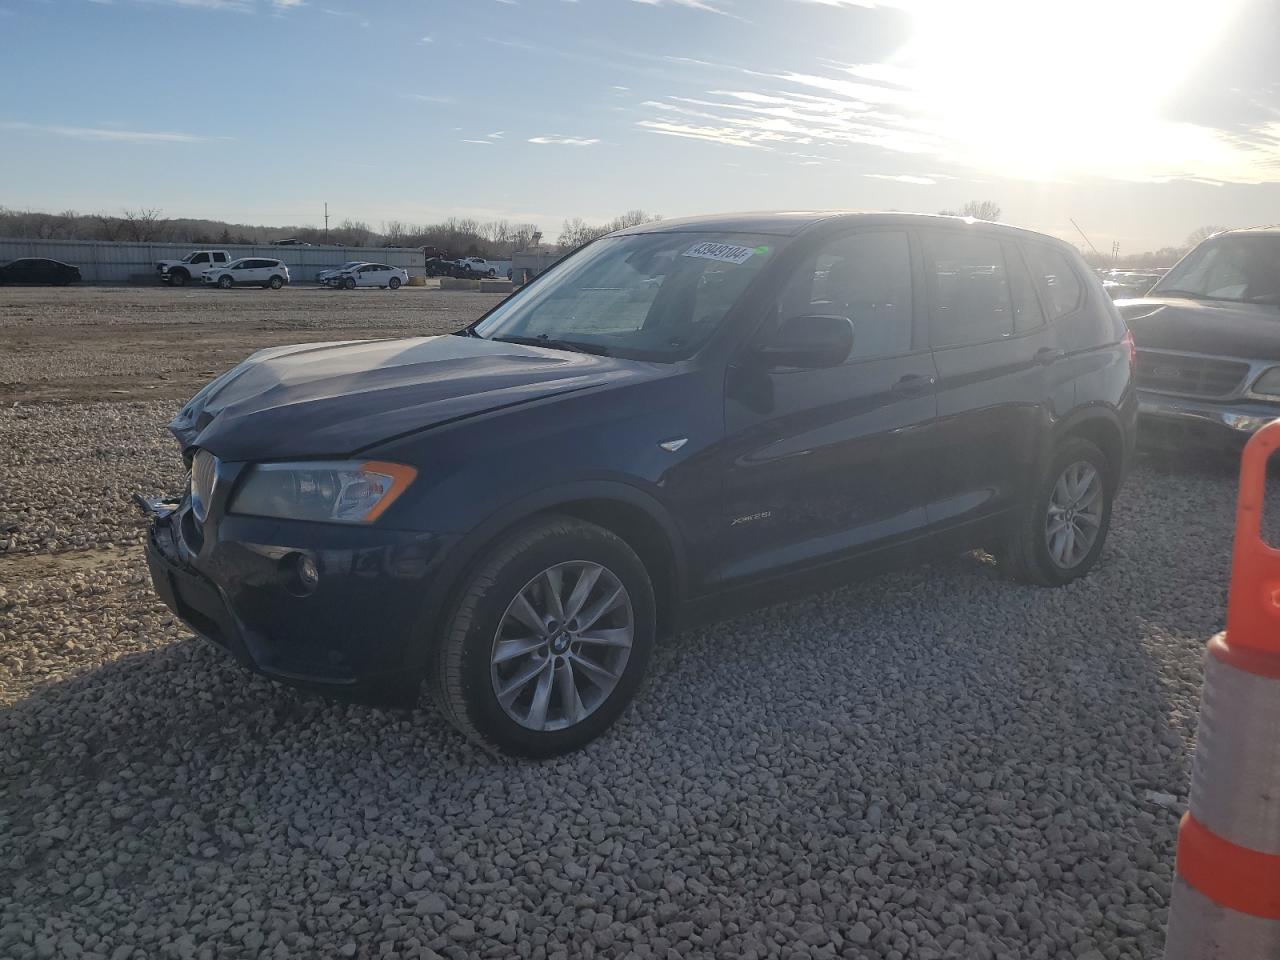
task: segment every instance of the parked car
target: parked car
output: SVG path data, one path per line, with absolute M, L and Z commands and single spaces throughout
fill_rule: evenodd
M 235 260 L 224 266 L 211 268 L 202 273 L 202 282 L 207 285 L 215 285 L 224 289 L 229 289 L 235 286 L 258 286 L 277 290 L 291 281 L 287 266 L 279 260 L 273 259 L 248 257 Z
M 161 282 L 181 287 L 193 279 L 201 278 L 205 270 L 230 263 L 232 259 L 226 250 L 199 250 L 191 253 L 179 260 L 161 260 L 156 263 L 156 271 Z
M 255 670 L 290 682 L 366 696 L 414 696 L 425 679 L 446 716 L 480 744 L 519 755 L 546 756 L 580 747 L 613 723 L 637 689 L 659 631 L 899 562 L 988 546 L 1011 575 L 1036 584 L 1063 585 L 1089 572 L 1105 544 L 1113 501 L 1130 464 L 1136 420 L 1131 341 L 1113 305 L 1072 247 L 1042 235 L 979 221 L 906 215 L 775 214 L 665 221 L 625 230 L 585 246 L 456 335 L 282 347 L 260 351 L 198 392 L 169 424 L 191 469 L 189 488 L 168 502 L 153 499 L 147 553 L 156 591 L 181 619 Z
M 458 275 L 465 277 L 477 277 L 495 278 L 500 277 L 511 278 L 512 270 L 511 261 L 493 261 L 478 257 L 467 257 L 457 260 Z
M 316 275 L 316 281 L 322 284 L 326 284 L 328 280 L 347 271 L 357 268 L 367 261 L 349 261 L 339 266 L 320 271 Z
M 432 277 L 441 276 L 454 277 L 460 275 L 456 262 L 439 257 L 428 257 L 425 262 L 425 272 L 427 276 Z
M 357 287 L 377 287 L 385 289 L 397 290 L 402 285 L 408 282 L 408 274 L 406 270 L 385 264 L 367 262 L 334 274 L 325 281 L 327 285 L 347 289 L 353 289 Z
M 82 277 L 78 267 L 55 260 L 43 258 L 20 258 L 0 267 L 0 284 L 23 285 L 51 285 L 60 286 L 80 281 Z
M 1280 229 L 1230 231 L 1213 236 L 1196 246 L 1142 298 L 1117 302 L 1133 333 L 1139 350 L 1137 379 L 1144 445 L 1167 448 L 1191 445 L 1237 451 L 1259 427 L 1280 415 Z
M 1161 275 L 1153 272 L 1135 271 L 1110 271 L 1103 279 L 1103 286 L 1112 299 L 1128 299 L 1145 295 L 1156 282 L 1160 279 Z

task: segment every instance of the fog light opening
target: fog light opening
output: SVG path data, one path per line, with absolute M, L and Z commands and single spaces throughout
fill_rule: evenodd
M 293 553 L 283 558 L 282 567 L 286 575 L 286 584 L 291 593 L 301 596 L 306 596 L 314 592 L 318 585 L 319 579 L 319 570 L 314 560 L 305 553 Z

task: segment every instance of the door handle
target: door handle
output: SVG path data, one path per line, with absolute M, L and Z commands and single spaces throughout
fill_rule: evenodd
M 921 374 L 904 374 L 891 388 L 893 393 L 903 396 L 916 396 L 927 392 L 932 389 L 936 382 L 933 376 Z
M 1037 350 L 1034 356 L 1036 363 L 1043 365 L 1049 365 L 1065 358 L 1067 353 L 1059 348 L 1045 346 Z

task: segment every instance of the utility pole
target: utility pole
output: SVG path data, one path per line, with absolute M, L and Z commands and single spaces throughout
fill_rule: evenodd
M 1112 255 L 1113 265 L 1119 262 L 1118 261 L 1120 250 L 1120 244 L 1118 240 L 1113 241 L 1112 250 Z
M 326 244 L 328 244 L 329 238 L 329 217 L 327 201 L 324 204 L 324 215 L 325 231 L 324 235 Z
M 1096 255 L 1100 257 L 1102 256 L 1092 242 L 1076 222 L 1073 218 L 1069 218 L 1070 221 Z

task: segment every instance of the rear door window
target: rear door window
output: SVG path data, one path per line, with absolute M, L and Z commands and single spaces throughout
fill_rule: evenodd
M 214 253 L 213 256 L 213 261 L 217 263 L 225 263 L 227 260 L 227 255 L 223 253 Z
M 1075 311 L 1079 307 L 1082 297 L 1083 287 L 1064 253 L 1038 243 L 1023 243 L 1022 247 L 1033 279 L 1039 290 L 1052 320 Z
M 930 328 L 931 344 L 936 347 L 956 346 L 999 341 L 1013 334 L 1013 306 L 1001 243 L 996 238 L 946 231 L 926 232 L 926 246 L 929 256 L 928 276 L 931 288 L 933 307 Z

